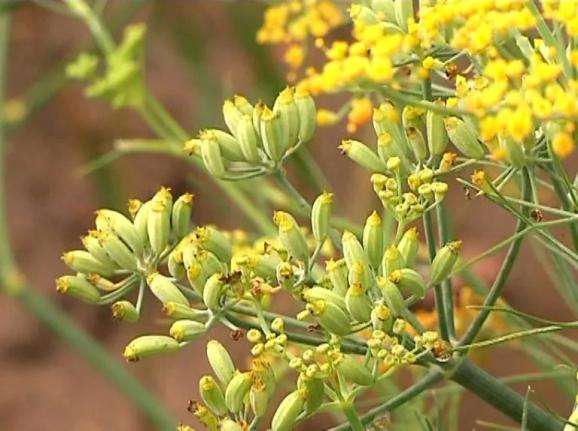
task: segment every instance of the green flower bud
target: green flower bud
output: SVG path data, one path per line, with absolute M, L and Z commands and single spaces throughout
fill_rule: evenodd
M 132 271 L 136 271 L 138 267 L 138 262 L 136 256 L 131 251 L 125 243 L 112 232 L 99 231 L 98 238 L 102 247 L 116 264 L 120 266 L 123 269 Z
M 56 279 L 56 290 L 61 293 L 66 294 L 90 304 L 95 304 L 99 302 L 100 298 L 100 294 L 97 288 L 94 286 L 83 277 L 79 276 L 66 275 Z
M 134 305 L 130 302 L 125 300 L 114 302 L 111 307 L 113 316 L 114 318 L 119 320 L 124 321 L 131 323 L 138 321 L 140 313 Z
M 111 231 L 126 243 L 131 248 L 134 253 L 138 255 L 142 254 L 144 247 L 144 243 L 133 223 L 121 213 L 111 210 L 103 209 L 96 212 L 96 223 L 97 229 L 104 231 Z
M 377 282 L 379 287 L 382 292 L 388 307 L 391 312 L 395 317 L 403 315 L 406 308 L 403 298 L 397 286 L 391 281 L 384 277 L 378 277 Z
M 179 343 L 171 337 L 159 335 L 147 335 L 138 337 L 132 340 L 125 348 L 123 355 L 126 360 L 131 362 L 135 362 L 146 357 L 162 353 L 174 352 L 180 349 Z
M 426 126 L 428 147 L 431 155 L 435 156 L 443 154 L 448 144 L 448 139 L 445 127 L 443 116 L 435 112 L 428 110 L 426 114 Z
M 384 242 L 382 222 L 381 218 L 376 211 L 373 211 L 366 221 L 363 232 L 363 247 L 366 252 L 369 259 L 369 262 L 373 268 L 378 268 L 384 251 Z
M 246 372 L 244 373 L 239 373 L 235 374 L 227 385 L 225 392 L 225 402 L 228 409 L 233 413 L 240 413 L 243 409 L 245 397 L 247 396 L 251 388 L 252 382 L 251 372 Z
M 476 159 L 481 159 L 484 155 L 484 149 L 477 139 L 475 131 L 466 123 L 462 120 L 456 117 L 449 117 L 444 120 L 447 133 L 449 138 L 452 142 L 465 156 Z
M 147 231 L 150 244 L 152 249 L 155 254 L 159 255 L 164 252 L 169 242 L 170 230 L 170 222 L 172 203 L 172 198 L 168 189 L 164 188 L 156 194 L 152 201 L 152 205 L 147 220 Z
M 459 252 L 461 248 L 462 241 L 454 241 L 447 244 L 438 251 L 431 265 L 431 274 L 430 285 L 437 285 L 446 279 L 450 274 L 458 258 Z
M 294 101 L 297 106 L 299 114 L 299 130 L 298 137 L 301 142 L 306 142 L 310 141 L 314 134 L 316 125 L 316 109 L 314 100 L 307 92 L 300 90 L 296 90 L 294 96 Z
M 244 115 L 240 120 L 237 127 L 237 138 L 239 141 L 240 147 L 246 161 L 255 164 L 259 163 L 262 160 L 259 152 L 260 139 L 253 125 L 252 118 L 248 115 Z
M 208 278 L 205 284 L 203 291 L 203 301 L 207 308 L 211 310 L 217 310 L 221 308 L 221 298 L 225 290 L 225 284 L 223 274 L 219 273 L 215 273 Z
M 378 303 L 373 309 L 371 313 L 371 320 L 374 330 L 381 330 L 387 332 L 391 329 L 393 322 L 393 318 L 390 309 L 386 305 L 382 303 Z
M 201 153 L 204 164 L 209 173 L 217 178 L 223 178 L 226 172 L 225 163 L 222 155 L 220 146 L 215 136 L 209 133 L 203 133 L 200 135 L 201 143 Z
M 408 20 L 414 19 L 413 1 L 405 0 L 399 0 L 395 1 L 394 8 L 395 13 L 396 21 L 399 26 L 404 32 L 408 32 Z
M 210 226 L 206 226 L 202 227 L 198 227 L 195 231 L 195 235 L 199 243 L 206 250 L 214 254 L 221 262 L 226 263 L 230 262 L 232 253 L 232 248 L 230 239 L 225 236 L 222 232 Z
M 376 172 L 384 172 L 385 168 L 384 164 L 379 158 L 369 147 L 358 141 L 349 139 L 351 140 L 343 140 L 339 148 L 342 154 L 346 155 L 355 162 L 365 169 L 373 173 Z
M 267 410 L 269 400 L 269 396 L 268 392 L 264 383 L 258 381 L 252 385 L 249 396 L 250 405 L 255 416 L 259 417 L 264 416 Z
M 345 298 L 346 307 L 352 318 L 359 322 L 366 322 L 370 320 L 372 308 L 371 301 L 365 293 L 362 287 L 358 284 L 353 284 L 347 291 Z
M 220 387 L 212 376 L 206 375 L 199 380 L 199 392 L 203 401 L 214 414 L 221 417 L 227 413 L 227 407 L 225 403 L 224 395 Z
M 343 309 L 345 309 L 345 303 L 343 297 L 337 293 L 333 291 L 319 286 L 316 286 L 311 288 L 307 289 L 303 292 L 303 296 L 306 301 L 309 302 L 323 301 L 330 302 Z
M 176 200 L 173 206 L 171 216 L 171 226 L 174 233 L 179 239 L 185 237 L 190 232 L 191 226 L 191 217 L 193 202 L 193 194 L 189 193 L 185 193 Z
M 300 129 L 299 120 L 300 120 L 299 109 L 294 99 L 295 88 L 288 87 L 281 91 L 276 99 L 273 107 L 273 111 L 279 113 L 284 133 L 287 134 L 289 146 L 292 147 L 297 144 Z
M 409 228 L 403 235 L 397 246 L 397 248 L 403 259 L 403 261 L 407 266 L 412 267 L 415 262 L 419 247 L 418 236 L 418 232 L 416 228 Z
M 383 256 L 382 268 L 384 273 L 384 275 L 388 276 L 394 271 L 402 268 L 406 266 L 402 255 L 399 250 L 396 246 L 392 244 L 385 252 Z
M 87 235 L 82 237 L 81 240 L 84 246 L 89 253 L 95 258 L 103 264 L 108 267 L 119 269 L 120 268 L 110 257 L 106 252 L 102 246 L 98 238 L 101 233 L 92 229 Z
M 329 301 L 318 300 L 309 304 L 309 309 L 318 319 L 321 326 L 329 332 L 340 336 L 344 336 L 351 333 L 351 323 L 349 318 L 345 309 L 333 302 Z
M 297 418 L 303 409 L 305 402 L 304 398 L 299 391 L 294 391 L 289 394 L 282 400 L 275 413 L 272 419 L 271 426 L 272 431 L 289 431 L 295 427 L 295 423 Z
M 323 192 L 314 202 L 312 208 L 311 219 L 311 223 L 313 234 L 317 242 L 321 243 L 326 239 L 329 227 L 329 222 L 333 201 L 333 194 L 331 193 Z
M 178 279 L 182 279 L 186 274 L 186 270 L 182 260 L 182 252 L 179 250 L 174 250 L 169 256 L 167 264 L 169 272 L 174 278 Z
M 163 311 L 166 315 L 168 317 L 172 319 L 191 319 L 195 320 L 199 318 L 202 314 L 198 310 L 182 304 L 177 302 L 168 302 L 163 304 Z
M 228 418 L 224 418 L 220 425 L 219 431 L 244 431 L 244 430 L 242 426 L 236 422 Z
M 405 129 L 406 135 L 409 143 L 411 147 L 416 160 L 421 161 L 425 160 L 427 156 L 427 152 L 425 140 L 420 130 L 414 127 L 410 127 Z
M 337 261 L 332 260 L 326 261 L 326 270 L 329 276 L 334 292 L 340 296 L 344 296 L 348 288 L 348 271 L 345 259 L 341 259 Z
M 67 77 L 78 80 L 86 80 L 93 79 L 98 67 L 99 61 L 98 56 L 86 53 L 80 53 L 71 63 L 67 64 L 65 71 Z
M 434 193 L 434 195 L 436 202 L 439 202 L 443 200 L 448 190 L 448 185 L 445 183 L 436 181 L 432 183 L 431 184 L 431 188 Z
M 355 262 L 360 261 L 365 263 L 369 263 L 368 258 L 361 244 L 357 238 L 354 234 L 348 231 L 344 231 L 342 237 L 342 249 L 344 258 L 349 269 Z
M 173 323 L 170 328 L 169 333 L 174 339 L 180 342 L 189 342 L 194 340 L 205 334 L 207 329 L 204 324 L 194 320 L 182 319 L 183 320 L 178 320 Z
M 284 135 L 283 124 L 281 119 L 279 113 L 274 112 L 267 107 L 264 107 L 260 117 L 260 130 L 264 148 L 266 153 L 272 161 L 279 162 L 285 154 L 289 144 L 287 134 Z
M 337 367 L 340 372 L 342 373 L 346 380 L 350 381 L 358 385 L 367 386 L 373 383 L 373 377 L 371 372 L 363 364 L 359 362 L 347 355 L 343 355 L 342 358 Z
M 148 219 L 153 205 L 153 201 L 148 201 L 141 205 L 139 205 L 138 209 L 134 209 L 135 203 L 137 206 L 140 201 L 134 200 L 129 200 L 129 211 L 135 211 L 133 218 L 133 223 L 138 234 L 144 244 L 148 244 Z
M 274 222 L 278 227 L 278 231 L 279 239 L 289 254 L 293 257 L 307 264 L 309 260 L 309 250 L 303 233 L 294 218 L 288 213 L 280 211 L 276 211 L 273 218 Z
M 235 370 L 232 359 L 223 345 L 216 340 L 210 340 L 207 344 L 206 351 L 207 349 L 207 356 L 209 363 L 220 382 L 226 386 L 234 376 Z
M 114 271 L 114 267 L 109 266 L 100 261 L 89 252 L 82 250 L 72 250 L 74 251 L 69 251 L 63 254 L 62 259 L 66 265 L 74 271 L 84 273 L 97 273 L 106 277 L 112 275 Z
M 517 142 L 510 138 L 500 136 L 498 140 L 500 149 L 501 149 L 505 152 L 508 162 L 514 167 L 518 169 L 523 168 L 527 162 L 525 154 L 525 150 L 523 144 Z
M 188 306 L 189 306 L 189 302 L 182 292 L 179 289 L 169 278 L 162 275 L 157 272 L 154 272 L 147 276 L 147 282 L 151 291 L 163 304 L 173 302 Z
M 408 291 L 417 298 L 424 298 L 426 291 L 426 287 L 422 276 L 414 270 L 409 268 L 404 268 L 392 272 L 389 277 L 390 280 L 397 285 L 400 291 Z

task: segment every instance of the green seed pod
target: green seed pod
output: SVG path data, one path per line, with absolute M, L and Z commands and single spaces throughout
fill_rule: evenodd
M 264 148 L 266 153 L 272 161 L 279 162 L 285 154 L 289 144 L 287 134 L 284 135 L 283 124 L 279 114 L 271 110 L 267 107 L 264 107 L 260 117 L 260 130 Z
M 191 217 L 193 202 L 193 194 L 189 193 L 185 193 L 176 200 L 173 206 L 171 216 L 171 229 L 178 239 L 184 238 L 191 231 Z
M 150 212 L 147 219 L 147 231 L 150 244 L 154 253 L 158 255 L 162 254 L 166 249 L 169 242 L 170 230 L 170 207 L 167 208 L 167 204 L 161 200 L 153 199 L 153 201 Z
M 125 280 L 115 283 L 107 278 L 103 277 L 98 274 L 90 274 L 86 276 L 86 280 L 88 281 L 99 290 L 110 292 L 114 291 L 124 284 Z
M 326 261 L 326 270 L 328 274 L 333 288 L 332 290 L 337 294 L 342 297 L 344 296 L 348 288 L 348 271 L 345 259 L 341 259 L 336 261 L 332 260 Z
M 139 236 L 145 245 L 148 243 L 148 219 L 153 205 L 153 201 L 148 201 L 141 205 L 135 214 L 133 223 L 136 229 Z M 130 209 L 130 202 L 134 202 L 134 200 L 129 201 L 129 211 Z
M 130 302 L 125 300 L 117 301 L 111 305 L 112 313 L 114 318 L 119 320 L 131 323 L 138 321 L 140 314 L 136 307 Z
M 132 250 L 135 254 L 139 255 L 142 253 L 144 246 L 142 239 L 132 222 L 122 214 L 111 210 L 103 209 L 96 212 L 96 225 L 98 230 L 105 231 L 111 231 L 126 243 Z
M 221 149 L 215 135 L 208 133 L 203 133 L 200 135 L 201 143 L 201 153 L 204 164 L 209 173 L 217 178 L 223 178 L 226 173 L 225 162 L 221 152 Z
M 223 385 L 227 385 L 234 376 L 235 370 L 232 359 L 223 345 L 216 340 L 210 340 L 207 344 L 206 348 L 208 361 L 216 376 Z
M 120 266 L 123 269 L 132 271 L 136 271 L 138 267 L 138 261 L 136 257 L 124 242 L 115 235 L 114 233 L 101 231 L 99 234 L 99 240 L 102 247 L 116 264 Z
M 107 265 L 100 261 L 89 252 L 82 250 L 72 250 L 74 251 L 69 251 L 63 254 L 62 259 L 69 268 L 77 272 L 86 273 L 97 273 L 106 277 L 112 275 L 115 268 Z
M 390 310 L 386 305 L 382 303 L 378 303 L 373 309 L 371 313 L 371 318 L 372 326 L 374 330 L 381 330 L 387 332 L 391 330 L 393 322 L 393 317 Z
M 189 307 L 189 302 L 182 292 L 179 289 L 169 278 L 162 275 L 157 272 L 154 272 L 147 276 L 147 282 L 152 293 L 164 304 L 171 302 L 178 303 Z
M 243 426 L 242 426 L 236 422 L 228 418 L 224 418 L 220 425 L 219 431 L 244 431 L 244 430 Z
M 349 285 L 355 284 L 359 284 L 363 290 L 369 289 L 373 284 L 373 274 L 371 268 L 366 264 L 360 261 L 358 261 L 353 263 L 353 264 L 349 270 L 348 277 L 348 281 Z
M 261 126 L 260 128 L 261 120 L 261 116 L 266 106 L 262 101 L 259 101 L 255 106 L 255 107 L 252 112 L 251 116 L 254 130 L 256 131 L 258 136 L 261 138 Z
M 225 123 L 230 131 L 233 135 L 237 136 L 237 129 L 242 118 L 244 114 L 241 111 L 236 105 L 233 100 L 227 99 L 223 104 L 222 110 Z
M 278 233 L 279 239 L 289 254 L 293 257 L 307 264 L 309 260 L 309 250 L 303 233 L 299 227 L 295 219 L 288 213 L 280 211 L 276 211 L 273 218 L 274 222 L 278 227 Z
M 406 266 L 406 264 L 399 250 L 396 246 L 392 244 L 385 252 L 383 256 L 382 268 L 384 275 L 388 276 L 394 271 L 402 268 Z
M 366 322 L 370 320 L 372 308 L 371 301 L 365 293 L 360 284 L 352 284 L 350 288 L 347 291 L 345 298 L 346 307 L 352 318 L 359 322 Z
M 276 99 L 273 107 L 273 111 L 278 113 L 280 117 L 284 133 L 287 134 L 289 147 L 294 147 L 297 143 L 300 129 L 299 122 L 300 119 L 298 107 L 294 100 L 295 89 L 291 87 L 288 87 L 281 91 Z
M 314 134 L 316 125 L 316 111 L 315 102 L 308 92 L 300 90 L 296 90 L 294 96 L 294 101 L 297 106 L 299 114 L 299 131 L 298 136 L 300 141 L 304 143 L 310 141 Z
M 256 275 L 265 279 L 266 280 L 274 280 L 277 275 L 277 268 L 281 261 L 279 256 L 271 254 L 260 254 L 254 256 L 254 263 L 251 267 Z
M 325 396 L 325 389 L 323 380 L 319 378 L 312 377 L 310 378 L 302 379 L 299 381 L 303 381 L 302 385 L 305 389 L 306 393 L 306 411 L 311 413 L 316 411 L 321 405 Z M 299 388 L 299 382 L 298 385 Z
M 369 259 L 369 262 L 374 269 L 378 268 L 384 252 L 384 242 L 382 222 L 381 218 L 376 211 L 373 211 L 366 221 L 363 232 L 363 247 Z
M 418 232 L 415 227 L 407 230 L 403 235 L 397 246 L 405 264 L 410 267 L 414 265 L 417 255 L 419 247 Z
M 404 268 L 392 272 L 389 277 L 390 280 L 397 285 L 400 291 L 407 291 L 418 298 L 424 298 L 426 291 L 426 286 L 422 276 L 414 270 L 409 268 Z
M 221 153 L 224 158 L 231 161 L 244 161 L 245 159 L 239 141 L 232 135 L 228 133 L 218 129 L 211 129 L 203 131 L 203 134 L 211 134 L 218 144 L 220 148 Z
M 359 362 L 347 355 L 343 355 L 342 358 L 337 367 L 340 372 L 342 373 L 346 380 L 362 386 L 367 386 L 373 383 L 373 377 L 371 372 L 363 364 Z
M 295 423 L 297 418 L 303 409 L 305 402 L 304 398 L 299 391 L 294 391 L 289 394 L 282 400 L 275 413 L 272 419 L 271 426 L 271 431 L 289 431 L 295 427 Z
M 352 160 L 359 165 L 372 173 L 385 171 L 385 165 L 380 159 L 369 147 L 358 141 L 349 139 L 351 140 L 343 140 L 339 148 L 342 154 L 347 155 Z
M 182 319 L 183 320 L 178 320 L 173 323 L 170 328 L 169 333 L 174 339 L 180 342 L 189 342 L 194 340 L 205 334 L 207 329 L 204 324 L 194 320 Z
M 200 245 L 206 250 L 214 254 L 221 262 L 226 263 L 230 262 L 232 253 L 232 247 L 230 239 L 225 236 L 222 232 L 210 226 L 205 226 L 199 227 L 195 230 L 195 235 Z
M 251 388 L 252 380 L 251 373 L 247 372 L 243 373 L 239 373 L 235 374 L 227 385 L 225 392 L 225 402 L 228 409 L 233 413 L 240 413 L 244 406 L 245 397 L 247 396 Z
M 186 274 L 186 270 L 184 265 L 182 261 L 182 252 L 179 250 L 174 250 L 169 256 L 167 264 L 169 272 L 175 279 L 180 279 L 184 278 Z
M 428 148 L 431 155 L 436 156 L 443 154 L 448 144 L 448 138 L 445 127 L 443 116 L 435 112 L 428 110 L 426 114 L 426 127 Z
M 177 302 L 168 302 L 163 304 L 163 311 L 166 315 L 168 317 L 172 319 L 191 319 L 195 320 L 199 318 L 202 314 L 198 310 L 182 304 Z
M 426 142 L 421 131 L 414 127 L 410 127 L 405 129 L 405 131 L 407 138 L 416 160 L 421 161 L 425 160 L 427 156 Z
M 225 403 L 224 395 L 220 387 L 212 376 L 207 375 L 200 378 L 199 383 L 199 392 L 203 401 L 214 414 L 221 417 L 227 413 L 227 407 Z
M 316 286 L 305 290 L 303 294 L 304 299 L 308 302 L 325 301 L 330 302 L 343 309 L 345 309 L 345 303 L 343 297 L 331 290 L 327 289 L 323 287 Z
M 377 282 L 379 287 L 383 294 L 385 300 L 389 309 L 394 317 L 402 316 L 406 308 L 403 298 L 397 286 L 391 281 L 384 277 L 378 277 Z
M 327 237 L 329 226 L 329 222 L 333 201 L 333 194 L 331 193 L 323 192 L 314 202 L 312 208 L 311 219 L 311 223 L 313 234 L 317 242 L 322 243 Z
M 89 282 L 82 276 L 65 275 L 56 280 L 56 290 L 61 293 L 68 295 L 90 304 L 95 304 L 99 302 L 100 298 L 100 294 L 97 288 Z
M 88 235 L 82 237 L 81 240 L 84 246 L 89 253 L 99 261 L 106 266 L 118 269 L 120 268 L 110 257 L 106 252 L 100 243 L 98 239 L 100 232 L 94 230 L 90 230 Z
M 520 169 L 524 167 L 527 162 L 524 148 L 523 144 L 517 142 L 510 138 L 500 136 L 498 140 L 500 149 L 504 151 L 507 159 L 514 168 Z
M 409 147 L 404 133 L 399 120 L 399 112 L 395 106 L 389 102 L 381 104 L 381 105 L 373 111 L 373 125 L 378 137 L 385 132 L 390 136 L 391 143 L 399 154 L 395 155 L 406 157 L 409 156 Z
M 333 302 L 320 300 L 309 304 L 312 312 L 318 319 L 321 326 L 329 332 L 340 336 L 344 336 L 351 333 L 351 322 L 344 307 L 341 307 Z
M 138 337 L 132 340 L 125 348 L 123 355 L 126 360 L 131 362 L 135 362 L 146 357 L 162 353 L 174 352 L 180 349 L 179 343 L 171 337 L 159 335 L 147 335 Z
M 219 273 L 215 273 L 208 278 L 205 284 L 203 291 L 203 301 L 209 310 L 217 310 L 221 308 L 221 299 L 224 293 L 226 285 L 225 284 L 223 274 Z
M 456 117 L 449 117 L 444 120 L 447 133 L 449 138 L 452 142 L 465 156 L 476 159 L 481 159 L 484 155 L 484 149 L 477 139 L 476 134 L 464 121 Z
M 360 261 L 365 263 L 369 263 L 368 258 L 361 244 L 357 238 L 354 234 L 346 230 L 343 232 L 342 239 L 342 243 L 343 255 L 346 262 L 348 268 L 351 268 L 356 261 Z
M 371 0 L 371 7 L 381 20 L 391 23 L 396 23 L 395 11 L 394 0 Z
M 438 251 L 431 265 L 431 274 L 430 285 L 437 285 L 446 279 L 450 274 L 458 258 L 459 252 L 461 248 L 462 241 L 454 241 L 448 243 Z
M 251 163 L 256 164 L 261 161 L 261 157 L 259 153 L 260 139 L 253 125 L 252 117 L 244 115 L 239 122 L 237 129 L 237 138 L 244 156 L 245 160 Z
M 414 17 L 413 0 L 397 0 L 394 4 L 394 9 L 395 13 L 396 21 L 398 25 L 404 32 L 408 32 L 408 20 L 413 19 Z
M 250 404 L 253 412 L 257 417 L 261 417 L 265 415 L 267 410 L 269 399 L 269 395 L 267 390 L 265 384 L 260 382 L 257 382 L 252 385 L 250 392 L 249 397 Z

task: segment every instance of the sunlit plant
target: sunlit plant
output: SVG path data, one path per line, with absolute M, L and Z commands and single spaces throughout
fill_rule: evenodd
M 146 201 L 130 200 L 126 214 L 106 209 L 97 211 L 94 228 L 82 238 L 82 248 L 64 253 L 63 260 L 73 273 L 57 279 L 57 290 L 91 304 L 111 306 L 114 317 L 130 323 L 139 320 L 144 296 L 152 294 L 171 323 L 154 334 L 143 334 L 128 343 L 123 353 L 128 362 L 178 350 L 185 356 L 189 345 L 202 343 L 212 326 L 222 325 L 250 344 L 251 361 L 233 361 L 224 344 L 214 339 L 206 342 L 206 355 L 214 374 L 201 377 L 190 411 L 208 430 L 293 429 L 316 415 L 331 413 L 346 420 L 333 429 L 433 429 L 434 416 L 423 401 L 410 417 L 387 414 L 425 395 L 438 382 L 447 381 L 448 392 L 460 392 L 451 381 L 472 392 L 530 430 L 571 430 L 578 422 L 576 411 L 566 420 L 542 408 L 478 367 L 469 357 L 480 348 L 524 338 L 526 352 L 551 374 L 558 363 L 575 368 L 557 345 L 576 350 L 576 342 L 553 333 L 578 324 L 547 321 L 512 309 L 501 298 L 524 238 L 532 238 L 541 251 L 542 260 L 557 269 L 552 278 L 563 298 L 577 311 L 574 271 L 578 266 L 578 190 L 562 160 L 574 153 L 578 112 L 578 2 L 545 0 L 447 1 L 373 0 L 346 2 L 322 0 L 287 0 L 268 5 L 258 42 L 284 44 L 290 83 L 274 100 L 250 100 L 237 94 L 223 103 L 224 128 L 208 127 L 196 133 L 185 132 L 147 90 L 143 65 L 145 26 L 129 26 L 118 44 L 109 35 L 96 14 L 84 0 L 64 0 L 69 11 L 89 25 L 101 54 L 81 54 L 68 68 L 68 75 L 86 82 L 86 96 L 106 98 L 115 108 L 135 108 L 158 134 L 160 141 L 123 141 L 116 150 L 167 152 L 205 170 L 253 223 L 253 232 L 225 231 L 213 225 L 194 226 L 193 195 L 174 196 L 165 186 Z M 367 173 L 367 192 L 376 194 L 376 205 L 365 221 L 351 222 L 339 216 L 339 191 L 317 182 L 318 197 L 310 203 L 289 181 L 284 167 L 296 154 L 307 154 L 324 132 L 315 126 L 334 124 L 346 118 L 348 136 L 333 146 Z M 460 209 L 446 205 L 445 198 L 451 188 L 465 188 L 469 198 L 484 199 L 506 211 L 517 223 L 514 234 L 469 261 L 460 256 L 469 246 L 451 233 L 451 215 Z M 507 246 L 507 252 L 489 288 L 470 269 L 474 263 Z M 317 107 L 313 97 L 324 93 L 347 95 L 348 101 L 338 111 Z M 458 274 L 473 286 L 456 299 L 452 283 Z M 414 383 L 402 389 L 395 376 L 406 369 Z M 436 429 L 461 429 L 442 413 Z M 319 68 L 307 63 L 313 49 L 326 60 Z M 435 311 L 423 312 L 422 301 L 428 295 L 435 297 Z M 552 233 L 554 226 L 570 231 L 568 244 Z M 348 26 L 351 36 L 341 40 L 332 30 Z M 574 396 L 566 369 L 560 387 Z M 374 133 L 353 137 L 371 123 Z M 308 177 L 320 178 L 315 166 Z

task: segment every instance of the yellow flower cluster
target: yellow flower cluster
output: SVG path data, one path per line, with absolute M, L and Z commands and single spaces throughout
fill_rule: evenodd
M 317 38 L 326 36 L 330 30 L 342 24 L 345 19 L 341 9 L 333 2 L 329 0 L 290 0 L 274 4 L 267 8 L 264 15 L 264 22 L 257 34 L 257 41 L 262 44 L 285 44 L 287 47 L 284 54 L 284 62 L 293 70 L 298 69 L 303 63 L 306 55 L 307 43 L 311 37 Z M 294 79 L 295 75 L 293 71 L 288 78 Z

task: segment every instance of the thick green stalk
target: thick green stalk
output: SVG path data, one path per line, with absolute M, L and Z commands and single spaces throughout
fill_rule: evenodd
M 158 430 L 175 430 L 176 422 L 170 413 L 166 411 L 160 401 L 156 399 L 118 363 L 94 340 L 87 334 L 77 327 L 75 323 L 57 308 L 37 293 L 25 283 L 16 266 L 10 245 L 9 234 L 6 213 L 4 159 L 5 148 L 4 129 L 4 124 L 0 123 L 0 198 L 0 255 L 0 290 L 13 296 L 21 305 L 61 338 L 77 349 L 82 356 L 106 377 L 137 406 L 155 425 Z M 4 98 L 5 66 L 7 55 L 7 46 L 9 31 L 9 15 L 0 13 L 0 113 L 2 109 Z

